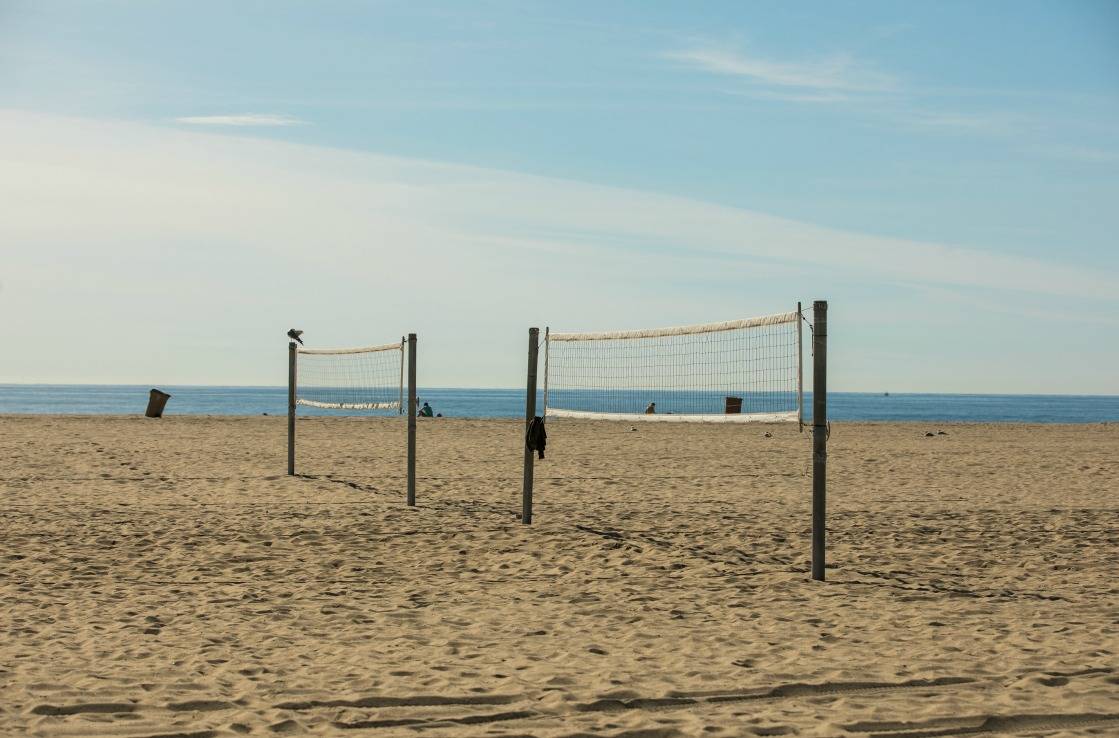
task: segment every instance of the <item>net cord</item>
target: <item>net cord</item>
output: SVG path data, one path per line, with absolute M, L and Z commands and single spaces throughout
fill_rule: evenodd
M 400 351 L 403 356 L 403 343 L 392 343 L 376 346 L 357 347 L 347 348 L 328 348 L 316 349 L 298 348 L 297 352 L 301 354 L 318 355 L 338 355 L 349 354 L 370 353 L 393 350 Z
M 800 317 L 796 311 L 752 318 L 721 322 L 654 329 L 601 332 L 571 333 L 558 333 L 548 336 L 549 341 L 582 341 L 664 337 L 716 332 L 776 325 L 797 321 Z

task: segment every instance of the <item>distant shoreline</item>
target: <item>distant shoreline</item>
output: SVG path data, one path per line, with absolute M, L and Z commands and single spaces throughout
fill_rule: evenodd
M 832 422 L 919 423 L 1077 424 L 1119 423 L 1119 396 L 1095 395 L 1002 395 L 910 393 L 853 393 L 832 391 L 828 399 L 828 417 Z M 0 385 L 0 417 L 19 415 L 42 416 L 142 416 L 152 387 L 145 385 L 5 385 Z M 171 395 L 165 413 L 168 417 L 189 415 L 235 417 L 287 416 L 287 393 L 284 387 L 236 387 L 163 385 L 157 387 Z M 449 388 L 420 387 L 418 395 L 446 418 L 524 418 L 524 388 L 507 389 Z M 399 417 L 399 413 L 389 410 L 344 412 L 299 406 L 298 417 Z M 652 391 L 626 391 L 642 400 L 669 399 Z M 811 392 L 805 392 L 804 417 L 809 421 L 812 409 Z M 538 394 L 538 408 L 543 408 L 543 393 Z M 795 410 L 795 398 L 790 395 L 787 400 Z M 552 397 L 549 407 L 562 406 Z
M 1119 394 L 1097 393 L 1063 393 L 1059 392 L 1037 393 L 959 392 L 946 392 L 905 390 L 901 391 L 887 390 L 878 391 L 862 390 L 855 391 L 832 390 L 830 395 L 854 395 L 875 397 L 987 397 L 1024 398 L 1094 398 L 1119 400 Z M 106 383 L 50 383 L 28 382 L 0 382 L 0 390 L 11 388 L 82 388 L 109 389 L 174 387 L 195 390 L 243 390 L 286 391 L 286 385 L 192 384 L 126 383 L 122 384 Z M 525 387 L 477 387 L 455 386 L 420 387 L 421 391 L 474 392 L 523 392 Z M 806 389 L 806 396 L 812 392 Z
M 286 421 L 285 414 L 247 415 L 191 413 L 168 413 L 158 419 L 147 418 L 141 410 L 134 413 L 0 413 L 0 421 L 32 421 L 55 420 L 115 421 L 132 420 L 152 423 L 207 422 Z M 1078 428 L 1119 425 L 1119 421 L 1050 422 L 1008 421 L 914 420 L 832 420 L 828 424 L 846 427 L 883 427 L 892 426 L 932 431 L 943 428 L 1014 427 L 1043 429 Z M 554 417 L 548 419 L 549 426 L 596 424 L 643 428 L 648 427 L 703 427 L 736 428 L 747 432 L 751 429 L 791 428 L 796 433 L 796 423 L 768 422 L 727 424 L 719 423 L 647 424 L 637 419 L 633 421 L 590 420 Z M 509 416 L 489 416 L 483 417 L 462 415 L 419 419 L 419 426 L 443 423 L 524 422 L 524 418 Z M 375 422 L 392 423 L 401 420 L 401 416 L 317 415 L 301 415 L 296 418 L 300 421 L 352 422 Z M 810 432 L 810 423 L 806 422 L 804 433 Z

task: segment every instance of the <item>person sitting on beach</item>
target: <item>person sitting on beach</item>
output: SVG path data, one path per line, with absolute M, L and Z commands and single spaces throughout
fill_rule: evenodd
M 434 412 L 429 403 L 425 401 L 422 406 L 418 413 L 419 417 L 434 417 Z
M 656 413 L 656 402 L 650 402 L 643 413 L 651 415 Z

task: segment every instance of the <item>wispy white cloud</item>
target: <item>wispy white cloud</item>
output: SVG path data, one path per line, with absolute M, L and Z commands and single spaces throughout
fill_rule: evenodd
M 839 92 L 884 92 L 896 89 L 897 81 L 893 76 L 876 70 L 846 54 L 840 54 L 817 60 L 797 62 L 782 61 L 747 55 L 728 50 L 711 48 L 694 48 L 664 53 L 664 58 L 710 73 L 739 77 L 764 86 Z
M 1001 300 L 974 294 L 972 289 L 915 284 L 909 286 L 928 296 L 930 300 L 942 304 L 951 302 L 974 310 L 976 314 L 992 314 L 996 313 L 1015 318 L 1028 317 L 1042 322 L 1057 321 L 1077 322 L 1089 325 L 1119 327 L 1119 312 L 1076 311 L 1063 307 L 1041 304 L 1037 299 L 1021 298 L 1011 301 Z
M 829 91 L 790 91 L 752 88 L 748 89 L 736 89 L 722 88 L 722 92 L 727 95 L 757 99 L 813 104 L 833 104 L 851 101 L 853 97 L 848 93 Z
M 845 53 L 815 60 L 794 61 L 754 56 L 710 45 L 665 52 L 661 57 L 697 71 L 734 80 L 737 84 L 725 84 L 718 89 L 724 95 L 809 105 L 826 105 L 844 108 L 892 126 L 901 126 L 930 133 L 946 133 L 1003 136 L 1025 129 L 1024 121 L 1003 113 L 938 109 L 928 98 L 927 91 L 905 84 L 903 80 Z M 941 97 L 949 91 L 937 91 Z
M 307 121 L 286 115 L 276 114 L 237 114 L 233 115 L 191 116 L 174 118 L 175 122 L 191 125 L 210 126 L 247 127 L 281 127 L 305 125 Z
M 949 132 L 998 134 L 1010 132 L 1015 127 L 1008 116 L 984 113 L 967 113 L 951 111 L 933 111 L 903 107 L 896 110 L 893 114 L 898 121 L 912 127 L 935 131 Z
M 1096 164 L 1113 164 L 1119 162 L 1119 149 L 1108 149 L 1077 145 L 1053 145 L 1040 147 L 1034 150 L 1053 157 L 1072 161 Z
M 916 29 L 917 25 L 910 22 L 897 22 L 895 23 L 883 24 L 870 28 L 870 36 L 882 39 L 891 39 L 897 36 L 905 34 Z
M 290 324 L 305 328 L 318 346 L 356 341 L 379 343 L 411 330 L 424 334 L 424 385 L 513 386 L 522 379 L 521 340 L 528 324 L 564 328 L 620 328 L 707 321 L 780 309 L 799 298 L 833 296 L 863 344 L 890 345 L 883 321 L 897 321 L 899 285 L 968 286 L 987 297 L 1003 291 L 1032 294 L 1040 305 L 1090 301 L 1114 316 L 1118 274 L 1056 261 L 838 230 L 689 199 L 491 170 L 198 131 L 0 111 L 0 138 L 7 142 L 0 174 L 0 200 L 10 205 L 0 227 L 4 282 L 0 310 L 29 317 L 12 325 L 8 339 L 26 348 L 0 368 L 0 381 L 116 381 L 182 383 L 277 383 L 277 343 Z M 966 346 L 985 345 L 992 330 L 967 315 L 943 329 Z M 946 322 L 935 299 L 915 298 L 904 314 L 913 331 L 926 330 L 932 318 Z M 850 373 L 849 388 L 880 381 L 882 367 L 848 363 Z M 927 360 L 948 372 L 943 340 L 929 340 Z M 94 323 L 114 336 L 114 351 L 104 351 L 87 328 Z M 1083 346 L 1085 364 L 1105 364 L 1095 343 Z M 76 376 L 65 374 L 75 353 L 91 357 Z M 853 349 L 845 361 L 863 361 Z M 1005 355 L 991 347 L 991 362 Z

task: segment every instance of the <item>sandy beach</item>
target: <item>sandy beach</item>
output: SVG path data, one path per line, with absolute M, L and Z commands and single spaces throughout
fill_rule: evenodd
M 445 736 L 775 736 L 1119 735 L 1119 430 L 1113 425 L 1050 426 L 835 423 L 830 445 L 828 582 L 809 581 L 810 441 L 794 427 L 550 422 L 547 458 L 537 464 L 535 525 L 519 524 L 522 425 L 519 421 L 438 419 L 420 423 L 418 506 L 405 506 L 404 420 L 300 419 L 297 477 L 285 477 L 285 418 L 0 417 L 0 625 L 0 736 L 404 735 Z

